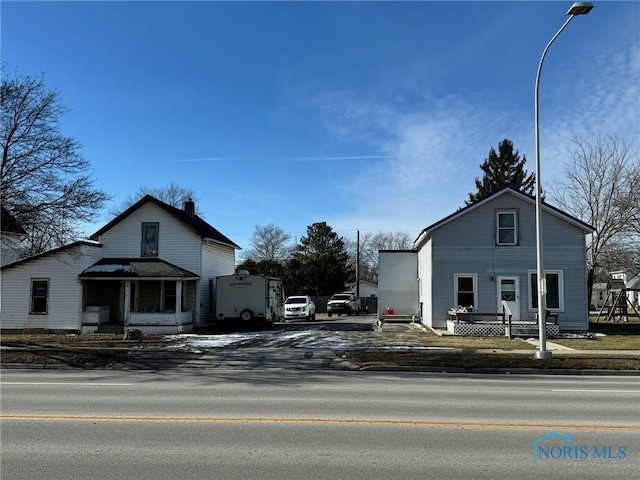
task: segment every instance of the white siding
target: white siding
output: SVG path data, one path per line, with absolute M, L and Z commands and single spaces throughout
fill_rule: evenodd
M 418 264 L 420 296 L 420 301 L 422 305 L 422 322 L 430 326 L 434 327 L 432 309 L 432 276 L 433 272 L 432 257 L 432 241 L 430 237 L 418 253 Z
M 1 292 L 0 323 L 1 329 L 18 329 L 79 330 L 81 323 L 82 299 L 82 286 L 77 274 L 101 258 L 102 249 L 97 246 L 80 245 L 68 250 L 52 254 L 2 270 Z M 48 279 L 48 314 L 30 314 L 31 286 L 31 278 Z
M 378 286 L 365 281 L 360 281 L 359 294 L 360 298 L 367 298 L 373 296 L 378 296 Z M 356 293 L 356 283 L 354 282 L 347 285 L 348 290 L 352 291 L 352 292 Z
M 200 308 L 200 313 L 198 317 L 197 326 L 206 325 L 214 320 L 214 312 L 209 312 L 209 307 L 211 303 L 210 294 L 209 280 L 219 276 L 234 274 L 235 264 L 235 249 L 230 247 L 215 243 L 205 242 L 202 249 L 202 270 L 200 284 L 200 298 L 199 302 Z
M 418 311 L 419 305 L 418 278 L 418 267 L 417 252 L 409 251 L 380 251 L 379 256 L 379 272 L 378 287 L 379 293 L 378 316 L 382 315 L 388 307 L 393 308 L 395 315 L 413 315 Z
M 152 202 L 148 202 L 132 213 L 103 234 L 100 239 L 104 247 L 104 257 L 117 258 L 115 257 L 135 258 L 141 256 L 142 222 L 159 222 L 158 258 L 177 265 L 201 276 L 201 239 L 199 235 L 180 221 Z

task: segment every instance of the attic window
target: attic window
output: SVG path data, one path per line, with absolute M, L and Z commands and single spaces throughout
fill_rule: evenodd
M 496 241 L 497 245 L 517 245 L 518 240 L 517 217 L 517 211 L 498 211 L 496 214 Z
M 156 221 L 152 223 L 142 223 L 142 236 L 141 257 L 158 257 L 158 241 L 159 225 Z

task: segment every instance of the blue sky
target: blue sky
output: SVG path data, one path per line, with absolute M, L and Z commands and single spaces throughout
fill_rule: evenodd
M 299 240 L 313 222 L 325 221 L 341 235 L 352 239 L 359 232 L 406 231 L 412 239 L 425 227 L 463 206 L 490 148 L 508 137 L 527 160 L 528 171 L 534 171 L 533 95 L 536 70 L 544 47 L 565 20 L 571 2 L 116 2 L 1 2 L 1 51 L 6 70 L 31 75 L 44 73 L 47 85 L 58 89 L 63 102 L 71 111 L 63 117 L 62 132 L 77 139 L 93 167 L 96 186 L 110 193 L 117 205 L 140 186 L 162 187 L 174 182 L 194 190 L 201 216 L 245 249 L 255 225 L 274 223 Z M 640 3 L 600 1 L 588 15 L 575 18 L 549 50 L 541 77 L 540 94 L 542 185 L 558 177 L 570 156 L 571 139 L 595 130 L 638 141 L 640 136 Z M 92 233 L 109 220 L 103 215 L 86 233 Z

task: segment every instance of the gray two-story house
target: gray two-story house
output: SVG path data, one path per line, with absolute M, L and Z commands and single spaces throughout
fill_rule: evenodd
M 413 250 L 400 252 L 380 251 L 379 287 L 381 308 L 393 308 L 396 314 L 415 315 L 417 311 L 423 323 L 435 328 L 446 328 L 450 310 L 461 306 L 477 312 L 501 312 L 503 300 L 507 303 L 514 321 L 536 322 L 537 298 L 535 199 L 510 187 L 503 187 L 477 202 L 462 209 L 424 229 L 415 240 Z M 547 287 L 547 308 L 557 321 L 560 330 L 588 330 L 587 270 L 586 263 L 586 235 L 595 231 L 592 227 L 544 202 L 542 220 L 544 255 L 544 265 Z

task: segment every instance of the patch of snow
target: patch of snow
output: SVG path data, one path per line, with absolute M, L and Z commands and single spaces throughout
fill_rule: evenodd
M 369 337 L 346 336 L 323 333 L 316 331 L 301 331 L 299 332 L 284 332 L 280 335 L 274 335 L 270 333 L 259 332 L 216 334 L 212 335 L 192 334 L 169 335 L 164 337 L 167 341 L 177 342 L 170 348 L 179 349 L 191 349 L 196 353 L 201 353 L 206 349 L 223 347 L 261 337 L 261 347 L 282 347 L 312 349 L 341 350 L 359 350 L 363 349 L 378 350 L 413 350 L 417 351 L 452 350 L 456 348 L 402 345 L 374 345 Z
M 305 340 L 298 345 L 299 347 L 310 348 L 316 348 L 337 349 L 356 348 L 366 346 L 367 342 L 356 339 L 347 339 L 337 336 L 331 336 L 327 337 L 314 337 Z
M 458 350 L 454 347 L 432 347 L 410 346 L 380 346 L 378 347 L 374 347 L 375 349 L 384 350 L 440 350 Z
M 288 334 L 278 338 L 283 340 L 287 340 L 299 338 L 306 336 L 310 336 L 313 332 L 306 331 L 300 332 Z
M 281 336 L 283 337 L 276 336 L 270 339 L 265 339 L 264 346 L 269 346 L 290 345 L 296 343 L 300 339 L 313 335 L 313 332 L 299 332 L 297 333 L 293 333 L 286 335 Z
M 569 339 L 593 339 L 594 335 L 594 334 L 587 332 L 584 332 L 580 333 L 562 333 L 559 335 L 554 338 Z
M 210 335 L 188 334 L 165 336 L 165 339 L 170 340 L 182 340 L 186 342 L 185 345 L 196 348 L 209 348 L 222 347 L 250 339 L 253 338 L 261 334 L 240 334 L 235 333 L 231 334 Z

